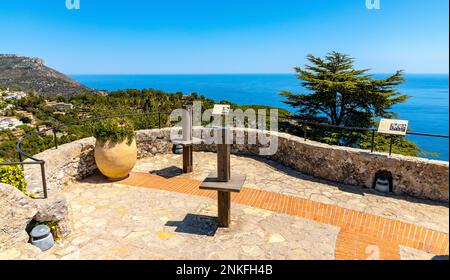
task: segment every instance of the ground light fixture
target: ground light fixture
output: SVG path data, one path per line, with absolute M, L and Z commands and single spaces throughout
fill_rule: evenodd
M 39 248 L 43 251 L 47 251 L 48 250 L 54 246 L 54 240 L 49 227 L 45 225 L 39 225 L 35 227 L 34 227 L 31 232 L 30 234 L 31 238 L 31 244 Z

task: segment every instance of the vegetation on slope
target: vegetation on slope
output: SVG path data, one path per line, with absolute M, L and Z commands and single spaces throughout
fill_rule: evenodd
M 17 109 L 8 111 L 7 115 L 17 115 L 17 110 L 31 111 L 37 120 L 33 126 L 24 125 L 18 128 L 21 132 L 7 130 L 0 132 L 0 157 L 12 161 L 18 160 L 18 155 L 15 149 L 16 143 L 21 136 L 37 132 L 37 127 L 53 127 L 65 123 L 74 122 L 97 117 L 140 113 L 140 115 L 129 117 L 136 130 L 155 128 L 171 125 L 168 114 L 149 114 L 155 112 L 163 112 L 168 113 L 194 101 L 201 101 L 203 110 L 212 108 L 217 102 L 195 93 L 185 95 L 180 92 L 174 93 L 167 93 L 159 90 L 147 89 L 142 90 L 131 89 L 112 92 L 106 95 L 79 94 L 67 99 L 61 96 L 53 98 L 46 98 L 35 95 L 30 95 L 20 100 L 11 101 Z M 58 143 L 61 144 L 92 136 L 92 126 L 87 124 L 75 124 L 67 127 L 63 127 L 57 131 Z M 23 142 L 23 148 L 28 154 L 33 155 L 55 146 L 52 132 L 32 137 Z M 73 109 L 63 111 L 48 105 L 49 101 L 67 102 L 74 105 Z M 274 107 L 252 105 L 248 106 L 242 106 L 223 100 L 219 103 L 231 104 L 232 108 L 245 110 L 251 107 L 262 109 L 270 109 Z M 283 116 L 290 115 L 288 111 L 279 108 L 279 114 Z
M 17 89 L 28 92 L 32 92 L 38 95 L 49 97 L 60 95 L 66 97 L 70 97 L 82 93 L 96 93 L 98 92 L 80 84 L 74 80 L 59 72 L 46 66 L 42 60 L 37 58 L 32 58 L 13 55 L 6 55 L 0 54 L 0 85 L 11 88 Z

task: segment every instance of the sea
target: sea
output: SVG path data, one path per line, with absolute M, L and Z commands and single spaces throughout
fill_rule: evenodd
M 173 75 L 160 74 L 156 75 L 71 75 L 72 78 L 85 85 L 96 89 L 112 91 L 123 89 L 140 89 L 149 88 L 158 89 L 169 92 L 182 92 L 186 94 L 195 92 L 217 101 L 226 100 L 241 105 L 259 104 L 283 108 L 295 113 L 293 108 L 283 102 L 283 98 L 279 93 L 283 91 L 289 91 L 295 93 L 304 93 L 299 80 L 294 74 L 187 74 Z M 449 136 L 449 74 L 407 74 L 405 83 L 397 88 L 401 93 L 410 96 L 407 102 L 395 105 L 392 109 L 398 116 L 398 118 L 408 120 L 411 132 Z M 445 138 L 418 136 L 407 136 L 408 139 L 418 144 L 420 148 L 428 152 L 439 154 L 435 156 L 426 155 L 426 158 L 449 161 L 449 140 Z M 375 78 L 387 77 L 383 74 L 375 74 Z

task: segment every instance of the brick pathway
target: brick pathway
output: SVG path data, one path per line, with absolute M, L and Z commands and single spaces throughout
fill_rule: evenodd
M 336 259 L 388 259 L 395 260 L 399 259 L 399 245 L 424 251 L 434 255 L 449 255 L 449 234 L 412 224 L 373 215 L 362 212 L 292 196 L 248 188 L 244 188 L 240 194 L 232 194 L 232 202 L 303 218 L 326 224 L 338 226 L 341 230 L 337 241 L 335 255 Z M 116 183 L 126 185 L 174 192 L 217 199 L 216 191 L 199 190 L 200 181 L 192 179 L 180 178 L 172 178 L 168 179 L 152 174 L 135 172 L 128 178 Z

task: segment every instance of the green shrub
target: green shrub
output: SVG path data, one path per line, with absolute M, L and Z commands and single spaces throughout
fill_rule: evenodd
M 23 122 L 25 124 L 31 124 L 32 120 L 28 117 L 24 116 L 22 118 L 21 116 L 19 120 Z
M 26 189 L 27 183 L 26 183 L 22 168 L 19 166 L 0 166 L 0 182 L 6 184 L 13 186 L 20 190 L 24 194 L 28 195 Z M 4 160 L 0 158 L 0 162 L 3 162 Z
M 135 137 L 134 127 L 133 123 L 126 119 L 120 118 L 112 118 L 94 122 L 91 126 L 91 130 L 94 137 L 98 140 L 102 142 L 120 143 L 126 140 L 128 144 L 131 144 Z

